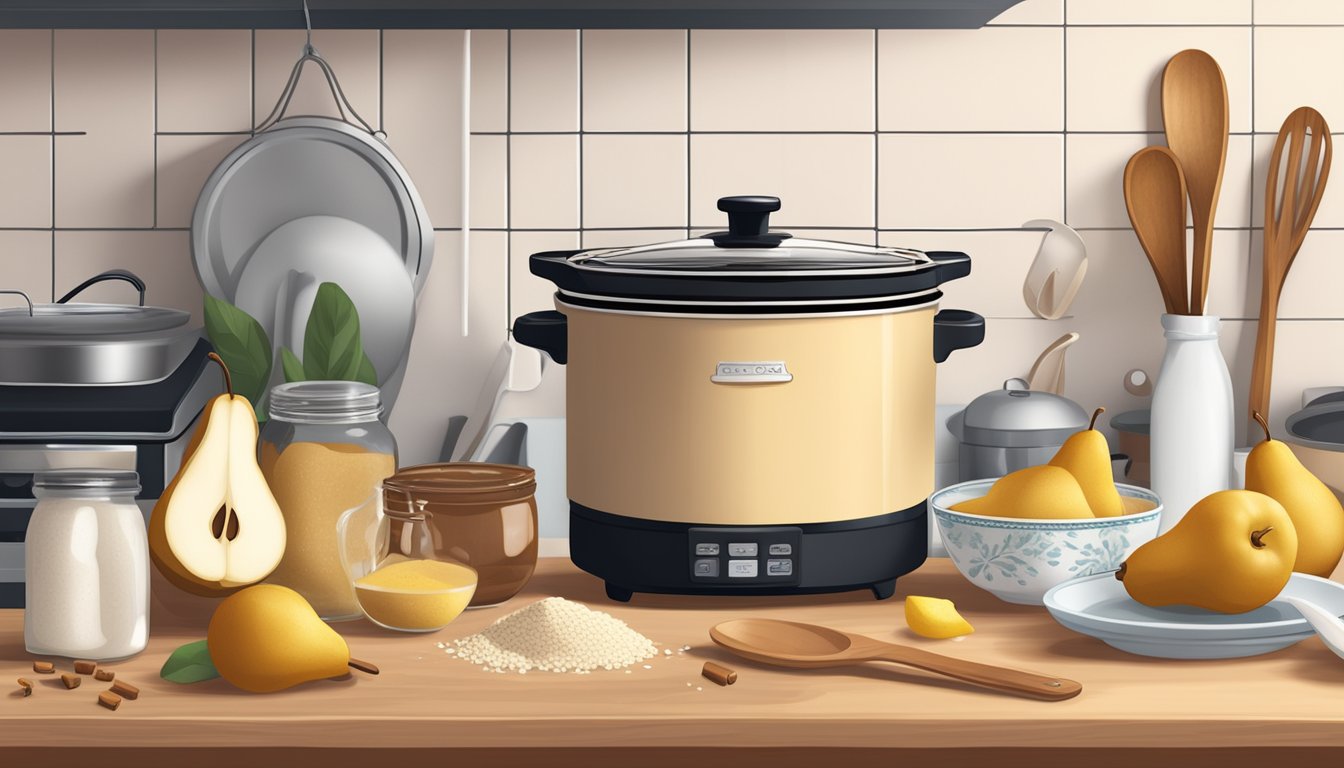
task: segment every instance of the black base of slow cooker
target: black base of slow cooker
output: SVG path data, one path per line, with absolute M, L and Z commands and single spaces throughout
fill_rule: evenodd
M 604 580 L 609 598 L 626 603 L 634 593 L 705 595 L 793 595 L 871 589 L 878 600 L 893 596 L 897 578 L 918 568 L 927 558 L 927 508 L 925 502 L 891 514 L 838 522 L 767 526 L 702 525 L 645 520 L 601 512 L 571 501 L 570 532 L 571 560 L 580 568 Z

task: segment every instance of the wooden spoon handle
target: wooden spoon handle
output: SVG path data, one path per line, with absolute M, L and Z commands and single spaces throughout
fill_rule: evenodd
M 1189 292 L 1189 314 L 1194 315 L 1204 315 L 1209 279 L 1212 243 L 1212 212 L 1210 212 L 1205 222 L 1201 223 L 1198 216 L 1194 217 L 1195 221 L 1193 236 L 1193 251 L 1191 261 L 1191 274 Z
M 884 650 L 878 658 L 942 675 L 975 685 L 1016 695 L 1047 701 L 1063 701 L 1077 696 L 1082 690 L 1081 684 L 1075 681 L 1057 677 L 1044 676 L 1014 669 L 989 665 L 948 657 L 914 648 L 893 645 Z
M 1279 286 L 1272 283 L 1268 273 L 1262 288 L 1261 304 L 1255 345 L 1250 392 L 1248 400 L 1248 424 L 1255 425 L 1254 414 L 1259 413 L 1265 420 L 1269 420 L 1270 393 L 1277 321 L 1277 309 L 1279 301 Z M 1259 434 L 1251 431 L 1250 435 Z

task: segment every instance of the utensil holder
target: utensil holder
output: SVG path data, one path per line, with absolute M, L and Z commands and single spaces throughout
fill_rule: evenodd
M 1234 435 L 1233 393 L 1229 372 L 1218 342 L 1220 319 L 1214 316 L 1164 314 L 1161 319 L 1167 346 L 1152 396 L 1150 450 L 1152 487 L 1164 504 L 1159 534 L 1171 529 L 1195 503 L 1209 494 L 1231 488 Z

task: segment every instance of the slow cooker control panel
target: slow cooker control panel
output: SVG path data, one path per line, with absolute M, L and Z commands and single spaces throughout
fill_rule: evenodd
M 733 586 L 791 586 L 800 583 L 801 529 L 796 527 L 706 527 L 689 529 L 689 568 L 692 582 Z

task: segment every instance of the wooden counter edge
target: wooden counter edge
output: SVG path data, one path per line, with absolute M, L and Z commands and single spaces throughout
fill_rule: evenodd
M 1040 719 L 986 721 L 937 719 L 900 721 L 845 718 L 698 719 L 669 717 L 656 719 L 590 718 L 518 719 L 380 718 L 373 716 L 344 719 L 290 717 L 265 720 L 199 717 L 118 718 L 95 716 L 48 718 L 10 718 L 0 722 L 0 743 L 12 748 L 58 745 L 66 747 L 177 748 L 223 748 L 241 745 L 276 748 L 367 748 L 371 747 L 444 749 L 551 748 L 676 748 L 692 743 L 704 747 L 874 748 L 878 749 L 939 748 L 1110 748 L 1143 749 L 1210 747 L 1344 747 L 1344 727 L 1336 720 L 1217 720 L 1053 719 L 1044 710 Z

